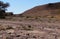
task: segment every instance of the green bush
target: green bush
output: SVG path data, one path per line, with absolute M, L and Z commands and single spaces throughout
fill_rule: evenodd
M 6 13 L 4 11 L 0 11 L 0 19 L 5 19 L 5 17 L 4 13 Z

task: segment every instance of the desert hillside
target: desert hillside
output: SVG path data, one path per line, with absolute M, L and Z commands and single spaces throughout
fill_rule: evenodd
M 12 12 L 7 12 L 5 18 L 6 19 L 0 19 L 0 39 L 60 39 L 60 18 L 59 20 L 60 12 L 60 2 L 56 3 L 51 3 L 39 6 L 37 6 L 29 10 L 28 10 L 21 14 L 12 14 Z M 7 13 L 8 13 L 8 14 L 7 15 Z M 58 18 L 58 19 L 57 20 L 57 18 Z
M 22 13 L 24 14 L 21 15 L 26 16 L 33 16 L 31 17 L 40 16 L 53 16 L 60 15 L 60 2 L 56 2 L 58 3 L 49 3 L 47 4 L 34 7 L 33 8 L 28 10 Z

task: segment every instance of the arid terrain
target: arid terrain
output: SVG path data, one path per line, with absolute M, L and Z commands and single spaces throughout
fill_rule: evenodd
M 0 20 L 0 39 L 60 39 L 60 20 L 58 20 L 54 18 L 48 18 L 50 19 L 46 18 L 42 18 L 38 19 L 40 18 L 35 19 L 34 17 L 34 19 L 30 18 L 27 18 L 23 20 L 23 18 L 22 18 L 18 20 L 17 19 L 15 20 L 16 19 L 10 20 L 8 19 L 4 20 Z M 11 17 L 11 19 L 12 19 L 12 18 Z
M 35 7 L 29 10 L 28 10 L 22 14 L 11 16 L 6 16 L 6 18 L 4 19 L 0 19 L 0 39 L 60 39 L 60 16 L 59 18 L 60 14 L 59 16 L 60 11 L 59 13 L 60 8 L 58 5 L 60 5 L 60 3 L 52 3 L 54 4 L 50 4 L 42 5 L 43 6 L 41 9 L 41 6 L 37 8 Z M 53 5 L 53 7 L 56 7 L 54 8 L 52 9 L 47 7 L 47 5 L 50 5 L 48 6 Z M 57 8 L 58 6 L 59 8 Z M 35 11 L 36 11 L 36 12 L 35 13 Z M 56 12 L 56 13 L 55 14 L 55 12 Z M 57 12 L 58 12 L 58 13 L 57 14 Z M 45 15 L 45 13 L 46 13 L 46 14 Z M 56 4 L 56 6 L 55 5 Z

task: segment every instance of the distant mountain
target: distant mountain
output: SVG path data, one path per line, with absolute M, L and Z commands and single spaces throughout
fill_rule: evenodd
M 50 15 L 55 16 L 56 15 L 60 15 L 60 2 L 56 2 L 58 3 L 49 3 L 47 4 L 34 7 L 33 8 L 28 10 L 21 14 L 19 15 L 26 16 L 46 16 Z

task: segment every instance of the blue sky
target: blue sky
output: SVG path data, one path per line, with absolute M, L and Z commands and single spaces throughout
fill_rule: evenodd
M 18 14 L 23 12 L 27 10 L 36 6 L 45 4 L 50 3 L 56 2 L 60 2 L 60 0 L 0 0 L 4 2 L 9 2 L 10 3 L 10 7 L 8 9 L 9 12 L 14 12 L 14 14 Z

